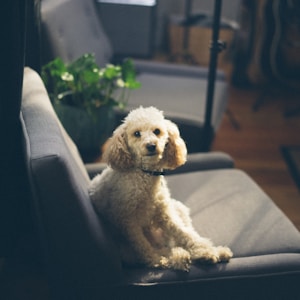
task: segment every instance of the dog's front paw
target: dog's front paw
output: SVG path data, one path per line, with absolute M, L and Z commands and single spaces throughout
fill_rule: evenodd
M 166 257 L 162 256 L 160 259 L 159 264 L 158 262 L 157 267 L 168 268 L 170 267 L 169 259 Z
M 228 262 L 233 255 L 233 254 L 230 248 L 222 246 L 218 246 L 217 248 L 216 246 L 217 253 L 218 251 L 219 261 L 222 262 Z
M 191 257 L 189 252 L 180 247 L 176 247 L 171 250 L 171 252 L 166 256 L 161 256 L 158 263 L 153 264 L 154 267 L 166 268 L 175 269 L 173 270 L 189 271 L 191 262 Z
M 200 248 L 196 250 L 198 251 L 193 251 L 193 260 L 199 262 L 203 263 L 214 264 L 219 262 L 219 257 L 217 252 L 213 247 L 211 248 Z
M 227 247 L 219 246 L 217 247 L 201 247 L 197 249 L 194 249 L 192 253 L 192 259 L 199 262 L 206 263 L 215 264 L 219 262 L 225 262 L 229 261 L 233 254 L 231 250 Z
M 184 249 L 180 247 L 174 247 L 176 248 L 172 248 L 171 254 L 169 259 L 170 267 L 177 270 L 187 271 L 188 272 L 190 268 L 191 262 L 191 256 L 189 252 Z
M 190 251 L 192 260 L 195 261 L 203 263 L 214 264 L 219 262 L 219 258 L 218 251 L 217 252 L 214 246 L 208 245 L 202 246 L 204 245 L 198 245 L 200 246 L 195 246 L 188 250 Z

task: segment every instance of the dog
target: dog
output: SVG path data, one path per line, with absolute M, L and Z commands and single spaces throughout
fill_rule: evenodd
M 164 118 L 163 113 L 154 107 L 140 107 L 130 112 L 123 122 L 114 132 L 105 151 L 104 156 L 108 165 L 106 169 L 92 180 L 89 190 L 89 194 L 97 212 L 108 222 L 117 234 L 117 241 L 120 247 L 120 253 L 124 263 L 130 265 L 141 264 L 157 268 L 170 268 L 178 270 L 189 271 L 192 261 L 210 263 L 227 262 L 232 256 L 231 249 L 221 246 L 215 247 L 209 239 L 201 237 L 194 229 L 189 214 L 189 210 L 182 202 L 172 199 L 164 175 L 164 170 L 177 168 L 186 162 L 187 152 L 185 143 L 181 137 L 177 126 L 172 122 Z

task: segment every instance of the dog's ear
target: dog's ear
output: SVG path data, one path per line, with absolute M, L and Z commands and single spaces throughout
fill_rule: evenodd
M 110 139 L 107 148 L 104 153 L 104 160 L 114 169 L 121 170 L 125 170 L 133 167 L 133 164 L 132 157 L 129 150 L 126 142 L 125 133 L 125 124 L 121 124 L 114 132 L 113 135 Z
M 165 168 L 170 169 L 174 169 L 182 165 L 186 162 L 187 150 L 186 145 L 182 138 L 181 137 L 177 126 L 172 122 L 168 120 L 165 120 L 167 127 L 169 137 L 168 144 L 167 144 L 165 149 L 164 156 Z

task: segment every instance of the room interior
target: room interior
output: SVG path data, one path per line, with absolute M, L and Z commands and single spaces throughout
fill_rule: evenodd
M 254 9 L 251 5 L 254 1 L 236 1 L 222 0 L 220 37 L 228 38 L 225 49 L 218 54 L 217 70 L 222 72 L 227 86 L 227 105 L 210 141 L 209 152 L 223 152 L 232 157 L 234 168 L 244 171 L 288 218 L 295 227 L 300 231 L 300 146 L 299 91 L 296 84 L 291 85 L 286 82 L 256 69 L 258 64 L 244 57 L 245 49 L 239 49 L 242 40 L 246 45 L 245 36 L 249 19 L 256 15 L 246 18 L 247 10 Z M 111 45 L 119 60 L 126 56 L 131 56 L 137 61 L 142 60 L 149 64 L 166 63 L 181 67 L 209 67 L 210 57 L 209 46 L 202 42 L 194 42 L 201 34 L 210 40 L 213 10 L 212 1 L 179 1 L 175 3 L 165 0 L 149 1 L 95 0 L 96 13 L 101 20 L 105 31 L 111 39 Z M 36 248 L 35 237 L 30 236 L 29 240 L 21 240 L 9 259 L 0 257 L 0 292 L 14 299 L 50 299 L 49 286 L 38 253 L 40 249 Z M 190 5 L 188 15 L 193 21 L 189 27 L 188 38 L 192 39 L 184 48 L 184 26 L 178 29 L 178 17 L 184 18 L 188 4 Z M 299 59 L 296 55 L 291 80 L 297 82 L 300 67 Z M 33 68 L 40 58 L 31 48 L 32 52 L 28 51 L 27 60 Z M 23 19 L 17 8 L 21 1 L 16 1 L 11 10 L 16 18 Z M 34 3 L 37 13 L 44 2 L 51 2 L 51 0 L 34 1 L 29 0 L 25 3 Z M 133 31 L 134 20 L 144 22 L 140 29 L 149 28 L 138 32 Z M 123 25 L 118 26 L 110 14 L 115 14 Z M 136 16 L 126 23 L 126 13 Z M 133 295 L 143 295 L 143 290 L 133 290 Z M 41 59 L 48 59 L 51 51 L 47 51 Z M 261 1 L 266 9 L 271 1 Z M 187 118 L 178 117 L 184 126 Z M 194 133 L 186 137 L 192 141 L 195 137 Z M 221 285 L 225 292 L 230 296 L 230 291 Z M 297 268 L 295 278 L 299 278 L 299 270 Z M 155 295 L 155 291 L 150 291 L 149 297 Z M 134 279 L 136 274 L 127 272 Z M 171 33 L 172 29 L 175 36 L 172 41 Z M 191 286 L 191 291 L 198 291 L 195 287 Z M 249 67 L 244 69 L 246 59 Z M 140 42 L 136 41 L 136 36 L 140 37 Z M 177 114 L 169 114 L 176 119 Z M 232 298 L 237 297 L 242 295 L 237 293 Z M 257 287 L 265 283 L 258 282 Z M 211 288 L 208 284 L 208 295 Z M 124 31 L 128 34 L 124 39 Z M 217 74 L 216 83 L 220 79 Z M 188 122 L 187 131 L 191 127 Z M 38 28 L 42 33 L 44 28 Z M 216 293 L 214 299 L 219 299 Z M 175 19 L 175 23 L 169 22 Z M 196 148 L 192 152 L 198 152 Z M 179 289 L 179 294 L 183 291 Z

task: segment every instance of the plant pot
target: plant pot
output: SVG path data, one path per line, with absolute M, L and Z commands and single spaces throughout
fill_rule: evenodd
M 61 104 L 53 104 L 54 108 L 61 122 L 66 130 L 77 146 L 82 157 L 85 162 L 89 162 L 93 161 L 101 155 L 101 147 L 111 135 L 115 126 L 115 116 L 113 108 L 110 106 L 103 106 L 96 109 L 94 117 L 93 119 L 85 110 L 67 105 Z

